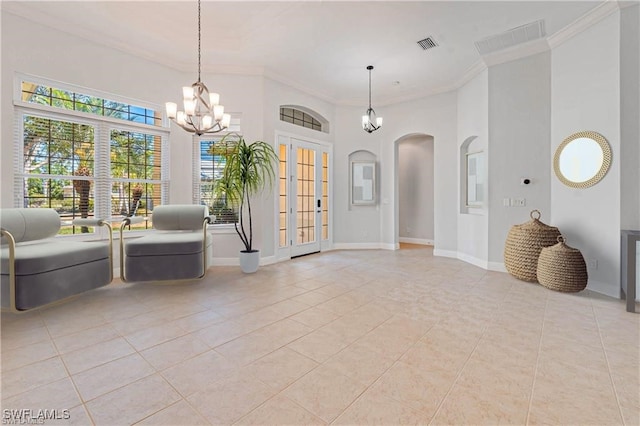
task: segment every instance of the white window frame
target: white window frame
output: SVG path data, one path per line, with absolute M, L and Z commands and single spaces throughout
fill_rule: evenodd
M 111 217 L 111 188 L 113 183 L 120 181 L 161 184 L 161 204 L 169 203 L 169 184 L 170 180 L 169 167 L 170 152 L 169 137 L 169 125 L 165 115 L 163 114 L 162 126 L 146 124 L 51 106 L 26 102 L 22 100 L 22 82 L 27 81 L 55 88 L 155 110 L 162 111 L 162 106 L 146 102 L 52 80 L 20 73 L 16 73 L 14 81 L 14 178 L 13 195 L 15 207 L 24 207 L 24 178 L 43 176 L 24 173 L 24 116 L 32 116 L 89 125 L 94 128 L 94 175 L 86 180 L 94 181 L 94 216 L 118 221 L 119 216 Z M 110 150 L 110 134 L 112 130 L 140 133 L 161 137 L 161 180 L 116 178 L 111 177 Z M 61 237 L 74 238 L 82 237 L 81 233 Z M 96 234 L 84 234 L 84 237 L 95 238 Z M 60 176 L 47 174 L 47 177 L 55 178 Z M 100 227 L 97 232 L 102 232 Z
M 232 120 L 230 126 L 231 130 L 210 135 L 205 134 L 200 136 L 193 134 L 192 141 L 192 203 L 198 205 L 202 203 L 200 174 L 201 172 L 201 160 L 200 145 L 202 141 L 218 141 L 230 134 L 234 133 L 240 135 L 240 121 L 232 115 Z M 231 223 L 213 224 L 208 226 L 216 232 L 214 233 L 229 234 L 235 234 L 235 224 Z

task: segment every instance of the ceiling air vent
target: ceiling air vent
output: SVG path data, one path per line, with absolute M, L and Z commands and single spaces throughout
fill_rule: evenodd
M 432 37 L 428 37 L 424 39 L 417 42 L 417 43 L 423 50 L 427 50 L 438 46 L 438 45 Z
M 520 44 L 545 37 L 545 31 L 544 20 L 539 20 L 534 22 L 508 30 L 500 34 L 494 35 L 475 42 L 475 46 L 480 54 L 484 55 L 508 48 Z

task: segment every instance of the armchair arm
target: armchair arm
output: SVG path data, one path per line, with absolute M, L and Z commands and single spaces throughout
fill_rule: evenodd
M 216 217 L 215 215 L 208 215 L 210 216 L 206 216 L 204 219 L 205 224 L 211 224 L 215 223 Z
M 16 308 L 16 288 L 15 265 L 15 246 L 16 244 L 15 239 L 11 233 L 4 228 L 0 228 L 0 236 L 7 238 L 8 242 L 9 256 L 9 296 L 10 310 L 13 312 L 18 312 Z
M 11 233 L 7 230 L 4 228 L 0 228 L 0 237 L 5 237 L 11 242 L 14 244 L 15 244 L 15 239 Z
M 141 223 L 146 220 L 148 219 L 148 218 L 140 216 L 134 216 L 132 217 L 125 217 L 122 222 L 121 225 L 121 229 L 128 225 Z
M 108 229 L 109 247 L 109 257 L 111 274 L 110 276 L 112 281 L 113 277 L 113 232 L 111 224 L 105 219 L 76 218 L 72 222 L 73 225 L 78 226 L 93 226 L 95 227 L 100 226 L 104 226 Z
M 81 218 L 77 218 L 72 220 L 72 225 L 79 226 L 97 226 L 108 225 L 108 223 L 103 219 L 97 219 Z
M 119 242 L 120 264 L 120 277 L 122 282 L 126 282 L 124 268 L 124 230 L 126 226 L 133 224 L 137 224 L 149 219 L 147 217 L 137 216 L 127 217 L 123 219 L 119 229 L 119 235 L 120 237 Z

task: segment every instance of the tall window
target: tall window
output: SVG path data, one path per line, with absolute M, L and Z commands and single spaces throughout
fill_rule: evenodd
M 329 187 L 329 155 L 327 152 L 323 152 L 322 155 L 322 223 L 322 233 L 321 238 L 326 241 L 329 237 Z
M 17 165 L 14 190 L 16 206 L 33 208 L 42 207 L 54 208 L 61 216 L 63 234 L 92 232 L 92 228 L 70 226 L 71 219 L 97 217 L 114 218 L 137 215 L 144 216 L 150 213 L 154 206 L 162 203 L 168 193 L 167 131 L 158 127 L 162 125 L 161 115 L 155 109 L 141 107 L 131 103 L 108 100 L 101 96 L 87 95 L 86 88 L 79 91 L 57 88 L 55 83 L 44 82 L 40 85 L 30 78 L 20 81 L 20 95 L 14 100 L 16 115 L 16 126 L 20 128 L 21 137 L 16 143 L 17 157 L 23 160 Z M 142 223 L 138 228 L 150 227 L 150 223 Z
M 236 223 L 238 218 L 238 206 L 225 195 L 226 183 L 223 177 L 224 169 L 226 165 L 227 158 L 233 151 L 233 145 L 225 142 L 221 141 L 222 137 L 210 138 L 212 137 L 199 138 L 199 161 L 200 165 L 199 169 L 200 173 L 199 182 L 197 190 L 199 195 L 199 202 L 209 207 L 210 214 L 215 215 L 216 219 L 214 224 L 223 224 Z
M 24 114 L 22 119 L 23 129 L 24 207 L 44 207 L 57 209 L 63 219 L 71 219 L 75 217 L 89 217 L 94 215 L 94 194 L 92 188 L 94 181 L 94 161 L 95 155 L 94 126 L 73 121 L 59 120 Z M 75 229 L 66 229 L 64 233 L 75 232 Z
M 112 213 L 124 216 L 148 216 L 156 205 L 161 204 L 161 194 L 162 176 L 161 163 L 162 141 L 161 136 L 123 130 L 112 130 L 110 134 L 110 175 L 112 179 L 111 197 L 112 203 Z
M 287 220 L 288 216 L 287 211 L 288 184 L 287 157 L 287 145 L 281 143 L 279 146 L 279 247 L 284 247 L 288 246 L 287 231 Z

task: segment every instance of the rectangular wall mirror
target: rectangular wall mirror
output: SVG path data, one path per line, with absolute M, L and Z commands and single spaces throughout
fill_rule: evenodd
M 376 189 L 375 184 L 376 166 L 376 162 L 353 161 L 351 164 L 351 203 L 355 205 L 370 205 L 376 203 Z
M 480 207 L 483 205 L 484 185 L 484 156 L 483 152 L 467 153 L 466 164 L 467 192 L 466 203 L 467 207 Z

